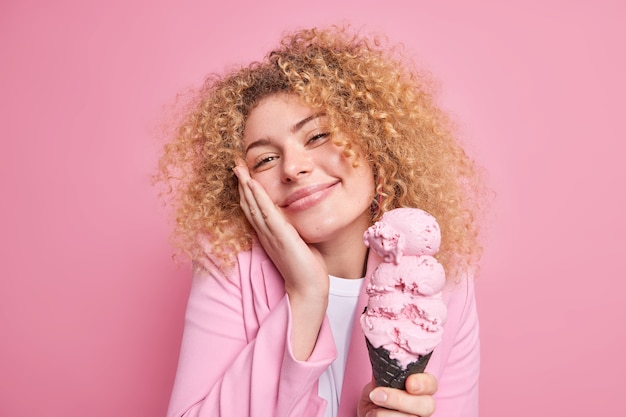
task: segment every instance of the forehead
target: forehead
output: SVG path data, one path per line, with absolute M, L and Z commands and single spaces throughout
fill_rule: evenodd
M 244 125 L 244 141 L 248 142 L 256 139 L 260 136 L 270 136 L 274 134 L 287 134 L 299 129 L 304 125 L 314 121 L 319 124 L 321 113 L 319 110 L 311 107 L 301 102 L 298 96 L 287 94 L 275 94 L 262 99 L 249 113 Z
M 289 117 L 307 116 L 317 110 L 301 102 L 298 96 L 291 94 L 280 93 L 268 96 L 260 100 L 255 107 L 251 109 L 246 120 L 244 128 L 247 128 L 269 118 L 276 119 L 277 122 Z

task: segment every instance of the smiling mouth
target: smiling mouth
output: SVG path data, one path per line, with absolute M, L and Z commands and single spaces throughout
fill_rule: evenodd
M 306 187 L 298 190 L 289 195 L 279 207 L 293 209 L 303 209 L 308 208 L 316 204 L 324 198 L 339 182 L 339 181 L 331 183 L 321 184 Z

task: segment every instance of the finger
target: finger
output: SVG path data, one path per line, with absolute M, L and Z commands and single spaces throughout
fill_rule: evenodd
M 267 224 L 271 230 L 270 217 L 275 220 L 278 213 L 276 206 L 262 186 L 262 185 L 253 179 L 248 180 L 248 186 L 252 193 L 257 206 L 260 211 L 259 215 Z
M 370 400 L 375 404 L 388 409 L 397 411 L 416 416 L 429 416 L 434 412 L 435 404 L 432 395 L 413 395 L 403 390 L 381 387 L 376 387 L 370 394 Z M 393 413 L 382 413 L 382 411 L 375 414 L 381 416 L 387 415 L 392 417 Z
M 369 394 L 375 386 L 374 380 L 364 386 L 362 390 L 357 409 L 357 417 L 364 417 L 371 416 L 371 411 L 378 408 L 369 398 Z
M 261 217 L 265 219 L 269 216 L 268 212 L 275 208 L 274 202 L 270 199 L 265 190 L 257 181 L 253 180 L 249 172 L 248 167 L 240 160 L 236 160 L 237 165 L 233 169 L 239 180 L 239 183 L 249 188 L 252 194 L 248 193 L 244 187 L 244 195 L 250 208 L 253 209 L 259 208 L 261 211 Z M 255 204 L 252 204 L 253 199 Z
M 246 164 L 241 160 L 237 160 L 235 165 L 232 169 L 233 171 L 237 177 L 240 183 L 243 182 L 247 182 L 251 177 L 249 170 Z
M 251 180 L 246 166 L 238 165 L 233 168 L 233 170 L 238 179 L 238 189 L 240 197 L 240 206 L 244 214 L 252 226 L 255 226 L 255 222 L 254 218 L 257 211 L 256 204 L 254 201 L 254 197 L 247 183 Z
M 258 233 L 272 233 L 271 228 L 267 222 L 268 217 L 276 211 L 275 205 L 260 184 L 251 178 L 247 166 L 237 165 L 233 170 L 237 176 L 239 181 L 240 205 L 248 220 Z
M 436 378 L 432 374 L 426 373 L 417 373 L 411 375 L 407 378 L 406 385 L 407 392 L 411 394 L 418 395 L 432 395 L 436 393 L 438 389 L 438 383 Z
M 243 197 L 240 205 L 246 214 L 246 216 L 251 224 L 256 230 L 257 234 L 262 233 L 267 233 L 267 227 L 265 223 L 265 220 L 261 214 L 262 212 L 258 205 L 258 203 L 247 184 L 243 186 Z

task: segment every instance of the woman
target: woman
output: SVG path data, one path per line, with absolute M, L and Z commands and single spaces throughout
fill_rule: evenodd
M 280 46 L 261 62 L 209 79 L 188 111 L 161 159 L 161 178 L 170 182 L 177 214 L 176 243 L 194 260 L 194 273 L 178 370 L 168 415 L 245 416 L 430 416 L 436 407 L 441 416 L 477 415 L 478 331 L 471 271 L 479 255 L 475 221 L 479 183 L 474 165 L 455 140 L 446 117 L 434 104 L 426 82 L 377 41 L 360 37 L 341 28 L 303 30 L 284 37 Z M 385 212 L 396 207 L 418 207 L 433 214 L 441 226 L 443 239 L 438 259 L 446 268 L 449 281 L 445 296 L 449 313 L 443 340 L 431 357 L 426 373 L 410 376 L 406 391 L 374 386 L 362 331 L 353 324 L 366 303 L 363 283 L 381 260 L 363 245 L 363 232 Z

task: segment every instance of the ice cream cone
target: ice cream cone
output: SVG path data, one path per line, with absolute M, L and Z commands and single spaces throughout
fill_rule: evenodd
M 405 389 L 406 380 L 409 375 L 423 372 L 434 349 L 441 341 L 448 310 L 441 294 L 446 283 L 445 271 L 434 255 L 438 252 L 441 241 L 441 233 L 435 218 L 423 210 L 407 207 L 390 210 L 364 233 L 364 244 L 383 259 L 370 274 L 366 289 L 368 300 L 367 306 L 360 318 L 360 323 L 365 336 L 375 381 L 378 386 Z
M 422 356 L 416 361 L 409 363 L 406 368 L 401 367 L 397 360 L 390 358 L 388 351 L 382 347 L 374 348 L 366 337 L 366 342 L 373 373 L 375 381 L 377 386 L 391 387 L 405 390 L 405 382 L 409 375 L 423 372 L 430 358 L 432 352 Z

